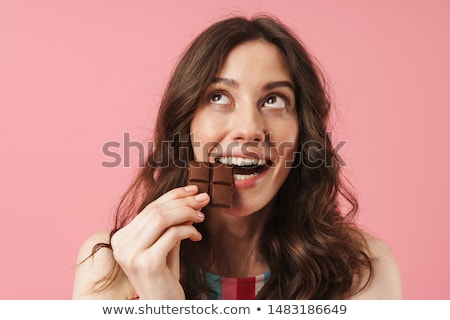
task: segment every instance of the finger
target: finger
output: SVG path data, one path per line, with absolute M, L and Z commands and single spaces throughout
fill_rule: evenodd
M 164 202 L 170 200 L 174 200 L 180 198 L 186 197 L 187 196 L 196 194 L 198 191 L 198 187 L 194 185 L 187 185 L 187 186 L 175 188 L 165 193 L 157 199 L 154 201 L 159 202 Z
M 149 204 L 133 219 L 132 223 L 138 225 L 142 225 L 147 223 L 149 219 L 153 221 L 153 217 L 151 216 L 154 212 L 159 213 L 167 212 L 171 210 L 180 207 L 189 207 L 195 210 L 199 211 L 209 203 L 210 199 L 209 195 L 205 193 L 195 194 L 190 194 L 188 191 L 184 196 L 180 196 L 183 191 L 179 190 L 183 188 L 177 188 L 177 192 L 174 193 L 170 196 L 166 197 L 167 193 L 151 203 Z M 175 216 L 175 220 L 169 224 L 177 224 L 182 223 L 184 219 L 190 217 Z M 193 186 L 195 190 L 197 190 L 197 186 Z M 168 193 L 172 193 L 175 189 L 168 192 Z M 174 196 L 174 194 L 178 194 L 178 196 Z M 185 188 L 191 187 L 190 185 Z M 193 222 L 196 222 L 194 218 Z
M 138 234 L 144 232 L 148 232 L 147 227 L 151 225 L 155 226 L 159 233 L 163 232 L 167 228 L 173 225 L 183 224 L 187 222 L 194 223 L 198 223 L 203 221 L 204 216 L 200 211 L 203 207 L 207 205 L 210 199 L 208 194 L 204 193 L 199 194 L 182 198 L 164 202 L 154 202 L 150 204 L 137 216 L 133 220 L 128 227 L 134 230 L 133 233 Z
M 159 199 L 155 201 L 151 204 L 146 207 L 143 211 L 147 210 L 147 207 L 151 209 L 153 206 L 157 206 L 164 210 L 165 209 L 170 209 L 180 207 L 189 207 L 196 210 L 200 210 L 208 204 L 210 199 L 209 195 L 206 193 L 201 193 L 193 195 L 179 198 L 166 201 L 160 201 Z
M 210 199 L 209 195 L 206 193 L 195 194 L 186 193 L 183 197 L 179 194 L 175 197 L 169 196 L 165 194 L 148 205 L 143 211 L 146 211 L 147 208 L 151 208 L 153 206 L 158 206 L 164 209 L 186 206 L 190 207 L 194 209 L 199 210 L 208 204 Z M 197 191 L 197 186 L 194 186 L 196 189 Z
M 146 212 L 151 212 L 154 207 L 158 208 L 165 209 L 173 208 L 179 206 L 184 202 L 180 201 L 176 201 L 176 200 L 185 198 L 190 196 L 194 196 L 198 191 L 198 187 L 194 185 L 188 185 L 188 186 L 176 188 L 169 191 L 165 193 L 161 196 L 155 200 L 146 205 L 144 208 L 132 221 L 138 221 L 146 218 L 145 215 Z M 195 206 L 197 204 L 191 203 Z M 170 204 L 175 201 L 171 206 Z
M 188 207 L 182 207 L 163 211 L 159 207 L 158 209 L 154 208 L 152 214 L 148 215 L 148 219 L 138 221 L 134 221 L 119 231 L 125 232 L 122 241 L 122 246 L 133 247 L 136 252 L 144 250 L 153 245 L 166 231 L 168 229 L 174 226 L 183 224 L 187 225 L 191 225 L 194 223 L 201 223 L 204 219 L 204 214 L 198 211 Z
M 159 268 L 164 265 L 168 265 L 167 258 L 170 260 L 170 269 L 176 271 L 179 266 L 179 249 L 177 253 L 176 247 L 182 240 L 189 239 L 193 241 L 199 241 L 203 238 L 194 226 L 181 225 L 169 228 L 149 249 L 145 251 L 145 255 L 149 255 L 149 261 L 152 260 L 152 263 L 156 263 L 152 267 Z M 169 254 L 175 247 L 175 251 L 171 253 L 170 258 L 169 258 Z M 177 256 L 176 260 L 174 257 L 175 253 Z
M 200 211 L 209 201 L 209 197 L 206 193 L 196 194 L 199 189 L 195 186 L 187 186 L 185 187 L 177 188 L 170 191 L 151 203 L 126 226 L 120 230 L 115 235 L 114 243 L 117 245 L 128 247 L 130 251 L 132 246 L 136 252 L 145 249 L 152 245 L 166 229 L 173 225 L 198 223 L 203 221 L 204 216 Z

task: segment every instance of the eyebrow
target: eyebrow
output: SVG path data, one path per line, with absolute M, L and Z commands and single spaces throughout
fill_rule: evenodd
M 270 82 L 264 85 L 264 90 L 269 90 L 281 87 L 286 87 L 290 88 L 293 92 L 295 92 L 295 88 L 291 81 L 276 81 L 274 82 Z
M 275 82 L 270 82 L 264 85 L 263 88 L 265 90 L 270 90 L 281 87 L 286 87 L 290 88 L 293 92 L 295 92 L 295 88 L 291 81 L 273 81 Z M 233 79 L 229 78 L 223 78 L 217 77 L 213 79 L 212 83 L 221 83 L 228 86 L 233 88 L 237 88 L 239 87 L 239 83 Z
M 237 88 L 239 87 L 239 83 L 234 80 L 229 78 L 223 78 L 217 77 L 213 79 L 212 83 L 221 83 L 230 87 Z

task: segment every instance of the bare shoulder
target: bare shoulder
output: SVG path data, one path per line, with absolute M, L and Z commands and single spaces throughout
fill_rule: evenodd
M 133 299 L 134 291 L 125 275 L 116 264 L 111 249 L 103 247 L 93 253 L 93 248 L 100 243 L 109 243 L 109 231 L 102 231 L 89 236 L 84 242 L 81 247 L 78 254 L 74 279 L 72 299 Z M 99 291 L 100 285 L 99 280 L 111 273 L 114 269 L 116 265 L 116 275 L 111 285 Z
M 389 245 L 384 241 L 365 232 L 365 237 L 369 250 L 369 254 L 372 261 L 372 278 L 365 288 L 351 298 L 354 299 L 381 299 L 385 300 L 390 299 L 402 299 L 401 279 L 399 267 L 396 259 Z

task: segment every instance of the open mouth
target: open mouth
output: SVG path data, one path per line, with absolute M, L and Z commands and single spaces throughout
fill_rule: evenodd
M 272 162 L 269 160 L 252 158 L 232 157 L 220 157 L 215 159 L 216 163 L 220 163 L 232 166 L 233 170 L 233 178 L 236 180 L 244 180 L 252 178 L 260 174 L 266 170 L 271 166 Z

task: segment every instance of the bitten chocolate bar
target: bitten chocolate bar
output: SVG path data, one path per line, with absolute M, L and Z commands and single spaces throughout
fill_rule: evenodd
M 189 165 L 188 184 L 198 185 L 199 193 L 205 192 L 208 193 L 211 199 L 209 205 L 212 207 L 217 207 L 230 208 L 232 204 L 233 186 L 233 181 L 232 166 L 219 163 L 214 163 L 191 161 Z

